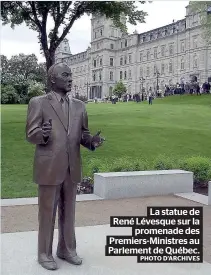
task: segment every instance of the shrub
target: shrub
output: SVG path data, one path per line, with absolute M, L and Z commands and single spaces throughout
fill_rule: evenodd
M 80 100 L 84 102 L 87 102 L 88 100 L 86 96 L 80 95 L 77 93 L 75 96 L 75 98 Z
M 153 166 L 155 170 L 164 170 L 177 169 L 179 168 L 179 164 L 177 164 L 177 162 L 171 158 L 167 156 L 163 155 L 161 155 L 155 159 L 153 163 Z
M 12 85 L 1 85 L 1 103 L 4 104 L 15 104 L 19 102 L 19 97 L 15 89 Z
M 181 161 L 180 168 L 185 170 L 188 171 L 192 171 L 194 174 L 194 182 L 197 183 L 204 182 L 208 182 L 211 178 L 211 161 L 210 159 L 203 157 L 198 156 L 194 157 L 191 157 Z
M 44 89 L 44 85 L 41 83 L 34 81 L 35 82 L 31 82 L 28 89 L 28 96 L 27 100 L 29 101 L 32 97 L 39 96 L 45 94 Z

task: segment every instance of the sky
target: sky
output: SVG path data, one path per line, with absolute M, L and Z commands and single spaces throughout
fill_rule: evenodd
M 188 5 L 189 1 L 154 1 L 151 3 L 147 3 L 143 5 L 139 4 L 139 7 L 148 13 L 148 15 L 146 18 L 146 23 L 139 24 L 135 26 L 128 25 L 128 30 L 130 34 L 136 30 L 140 33 L 154 29 L 171 23 L 175 20 L 176 21 L 184 18 L 186 13 L 185 7 Z M 15 27 L 15 30 L 11 29 L 9 25 L 2 26 L 1 31 L 1 45 L 0 52 L 9 58 L 13 55 L 20 54 L 18 53 L 30 54 L 34 53 L 38 58 L 40 62 L 44 62 L 44 58 L 41 53 L 36 31 L 30 30 L 25 24 Z M 90 44 L 91 38 L 91 24 L 90 17 L 85 15 L 75 22 L 69 34 L 65 37 L 69 40 L 71 53 L 74 54 L 85 51 Z M 48 29 L 51 25 L 51 22 L 48 23 Z

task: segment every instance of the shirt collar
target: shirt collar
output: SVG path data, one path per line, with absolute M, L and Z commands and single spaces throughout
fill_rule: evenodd
M 67 94 L 64 96 L 63 97 L 59 94 L 55 92 L 53 92 L 55 96 L 60 103 L 62 97 L 64 101 L 65 100 L 68 101 L 68 97 L 67 99 L 68 95 Z

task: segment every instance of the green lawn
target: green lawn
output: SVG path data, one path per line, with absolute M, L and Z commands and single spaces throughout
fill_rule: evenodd
M 211 157 L 211 95 L 203 95 L 199 97 L 195 96 L 177 96 L 154 100 L 151 107 L 146 102 L 138 104 L 133 102 L 128 103 L 106 104 L 88 104 L 87 109 L 89 116 L 89 124 L 91 132 L 94 133 L 101 128 L 102 135 L 106 137 L 106 141 L 103 147 L 94 152 L 90 152 L 84 149 L 82 151 L 84 171 L 84 175 L 88 173 L 88 168 L 87 164 L 90 158 L 99 159 L 103 161 L 127 156 L 134 158 L 142 158 L 151 161 L 159 155 L 173 156 L 177 159 L 188 156 L 195 156 L 199 155 L 207 157 Z M 2 117 L 2 198 L 25 197 L 36 196 L 36 185 L 32 183 L 32 171 L 34 146 L 25 142 L 25 125 L 27 105 L 2 105 L 1 111 Z

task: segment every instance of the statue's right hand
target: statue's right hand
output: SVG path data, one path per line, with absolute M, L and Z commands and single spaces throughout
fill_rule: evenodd
M 44 122 L 42 125 L 42 132 L 44 137 L 49 137 L 50 133 L 51 133 L 52 127 L 51 121 L 47 122 Z

